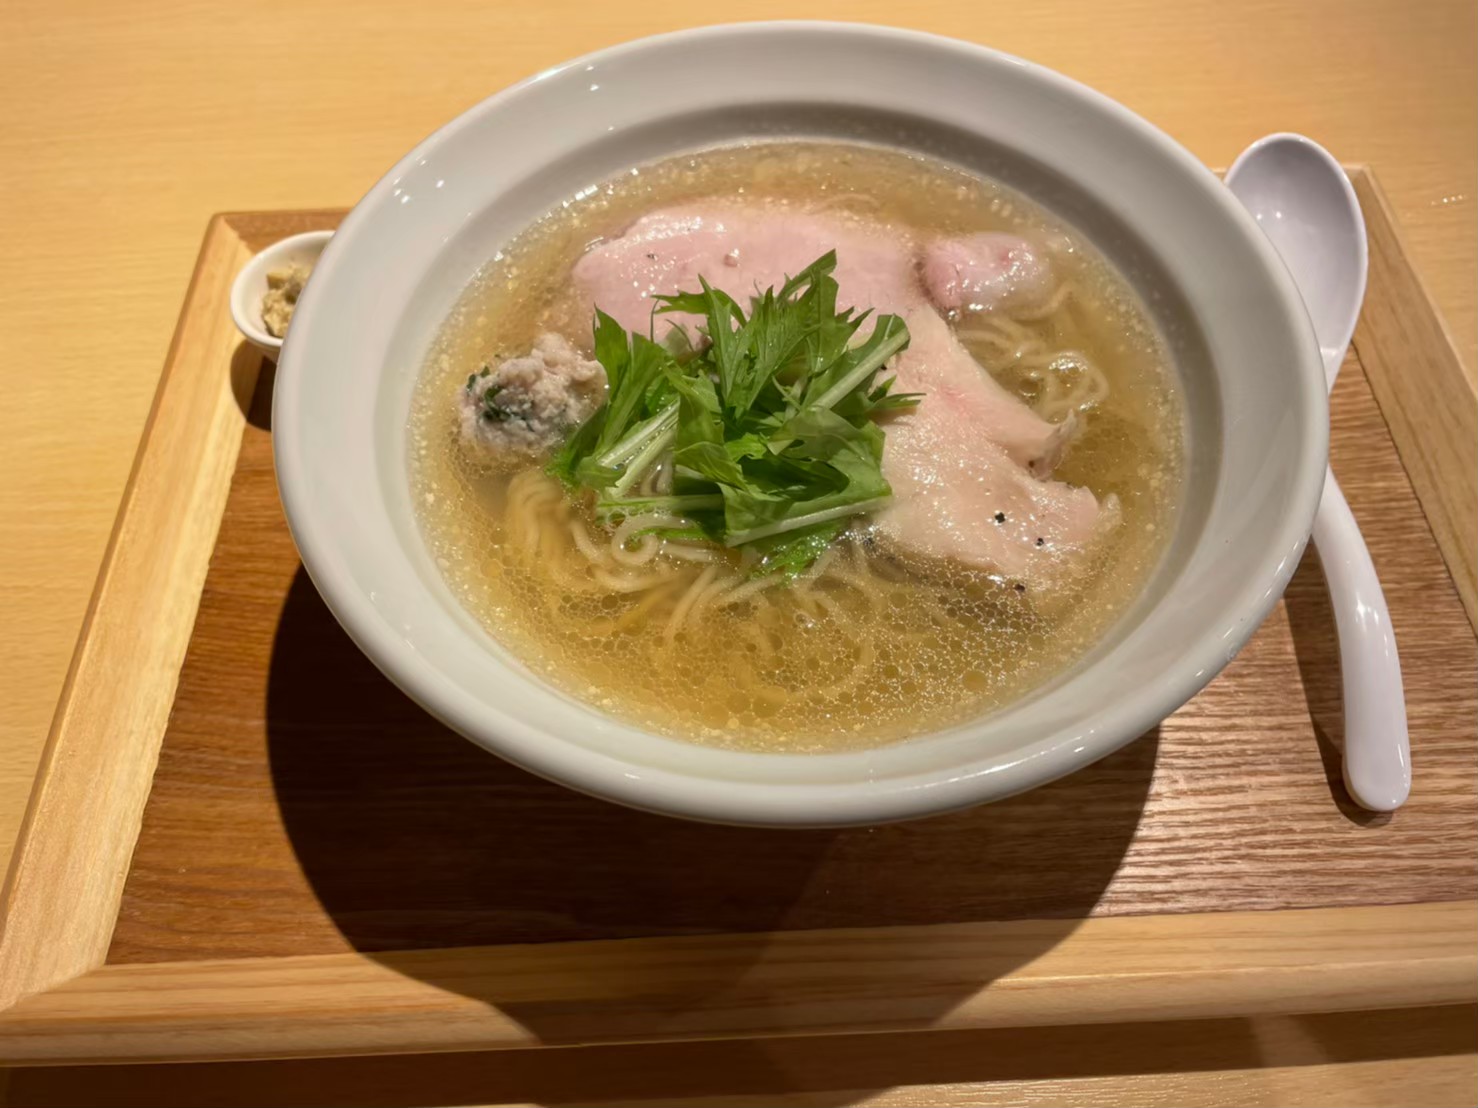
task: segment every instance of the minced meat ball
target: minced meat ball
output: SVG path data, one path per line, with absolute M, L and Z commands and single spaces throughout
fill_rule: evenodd
M 511 358 L 471 375 L 458 394 L 462 437 L 467 444 L 495 451 L 534 454 L 552 449 L 599 407 L 605 396 L 606 376 L 598 361 L 583 358 L 567 339 L 552 332 L 539 336 L 529 356 Z
M 310 267 L 294 262 L 283 268 L 270 271 L 267 275 L 268 290 L 263 299 L 261 308 L 263 323 L 268 333 L 281 339 L 285 334 L 297 302 L 311 272 Z

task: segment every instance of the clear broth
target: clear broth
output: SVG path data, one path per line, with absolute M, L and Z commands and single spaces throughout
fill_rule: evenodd
M 652 731 L 710 744 L 762 751 L 817 752 L 873 746 L 947 728 L 1011 703 L 1063 671 L 1098 639 L 1142 589 L 1173 529 L 1182 473 L 1182 414 L 1162 343 L 1129 286 L 1079 234 L 1015 191 L 938 162 L 887 149 L 833 143 L 781 142 L 718 149 L 639 167 L 568 200 L 494 255 L 465 292 L 427 355 L 409 417 L 411 484 L 425 538 L 449 586 L 468 611 L 532 670 L 579 700 Z M 661 590 L 615 592 L 594 581 L 572 527 L 601 542 L 595 524 L 553 490 L 534 464 L 512 472 L 480 460 L 458 442 L 455 397 L 469 373 L 494 358 L 527 352 L 538 333 L 555 329 L 589 350 L 589 328 L 568 285 L 571 267 L 592 240 L 619 234 L 638 216 L 659 207 L 720 195 L 773 204 L 838 208 L 921 234 L 1006 230 L 1050 246 L 1058 274 L 1076 290 L 1057 312 L 1020 326 L 1047 351 L 1081 350 L 1102 372 L 1109 394 L 1086 411 L 1082 432 L 1054 476 L 1119 501 L 1123 519 L 1070 587 L 1044 605 L 983 572 L 902 556 L 874 541 L 864 520 L 844 538 L 826 573 L 801 587 L 771 588 L 740 604 L 700 606 L 674 637 L 670 614 L 710 567 L 658 558 L 653 566 L 668 577 Z M 1029 403 L 1045 404 L 1044 382 L 981 332 L 978 321 L 960 320 L 957 331 L 986 370 Z M 714 583 L 738 570 L 724 563 L 709 576 Z

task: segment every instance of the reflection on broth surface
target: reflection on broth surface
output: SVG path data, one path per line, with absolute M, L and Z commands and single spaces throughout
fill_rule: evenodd
M 1181 480 L 1181 411 L 1160 341 L 1126 283 L 1072 230 L 1015 192 L 936 162 L 884 149 L 789 141 L 717 150 L 634 169 L 559 207 L 494 256 L 462 296 L 429 353 L 416 390 L 409 423 L 412 493 L 431 552 L 455 595 L 495 638 L 554 685 L 601 710 L 664 734 L 741 749 L 812 752 L 872 746 L 948 727 L 1002 706 L 1056 675 L 1095 642 L 1144 585 L 1172 529 Z M 679 292 L 678 286 L 628 291 L 624 257 L 651 260 L 637 284 L 693 269 L 685 228 L 701 226 L 742 242 L 702 276 L 738 286 L 765 268 L 755 255 L 769 229 L 791 240 L 806 232 L 837 253 L 841 292 L 885 288 L 860 255 L 907 259 L 890 304 L 858 303 L 907 318 L 912 344 L 882 375 L 923 396 L 916 412 L 879 416 L 893 505 L 857 518 L 796 578 L 759 574 L 745 549 L 658 539 L 639 520 L 597 519 L 591 498 L 567 491 L 536 454 L 479 449 L 478 418 L 500 393 L 477 378 L 485 366 L 506 380 L 538 348 L 530 372 L 588 382 L 592 301 L 631 328 L 663 328 L 639 294 Z M 977 422 L 950 424 L 950 416 L 993 379 L 1017 421 L 1048 432 L 1031 451 Z M 997 494 L 1022 511 L 972 511 Z M 977 364 L 937 364 L 961 344 Z M 644 476 L 641 488 L 663 491 L 662 463 Z M 586 416 L 573 391 L 563 399 L 576 422 Z M 622 277 L 619 294 L 588 275 Z M 528 414 L 516 426 L 547 430 Z M 952 243 L 977 251 L 955 260 Z

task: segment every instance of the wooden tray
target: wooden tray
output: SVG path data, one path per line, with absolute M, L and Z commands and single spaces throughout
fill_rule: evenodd
M 628 811 L 529 777 L 446 731 L 393 689 L 340 631 L 302 572 L 279 511 L 266 426 L 271 375 L 234 334 L 225 306 L 230 279 L 252 251 L 287 233 L 336 224 L 337 212 L 233 214 L 212 220 L 51 736 L 7 887 L 0 944 L 0 1060 L 15 1063 L 320 1055 L 784 1034 L 1123 1021 L 1462 1003 L 1478 997 L 1478 787 L 1475 783 L 1475 453 L 1478 407 L 1451 346 L 1401 251 L 1387 207 L 1368 172 L 1352 172 L 1370 223 L 1372 270 L 1366 313 L 1334 398 L 1334 461 L 1385 583 L 1405 668 L 1415 770 L 1411 803 L 1391 818 L 1354 809 L 1339 782 L 1340 699 L 1332 617 L 1312 553 L 1254 642 L 1207 691 L 1132 746 L 1061 782 L 976 811 L 873 830 L 783 832 L 706 827 Z

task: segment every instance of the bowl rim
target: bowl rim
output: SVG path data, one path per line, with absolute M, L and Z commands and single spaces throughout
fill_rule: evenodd
M 936 770 L 878 781 L 777 784 L 704 777 L 645 764 L 637 774 L 632 763 L 570 743 L 535 726 L 464 703 L 466 695 L 398 637 L 352 580 L 309 508 L 303 473 L 301 412 L 293 403 L 291 363 L 307 328 L 291 330 L 282 351 L 290 372 L 279 376 L 273 411 L 274 449 L 279 488 L 291 532 L 319 593 L 356 644 L 394 683 L 445 724 L 524 769 L 584 792 L 638 808 L 705 821 L 795 827 L 876 823 L 946 812 L 1022 792 L 1088 765 L 1140 736 L 1190 698 L 1225 666 L 1267 617 L 1299 563 L 1323 486 L 1328 434 L 1327 419 L 1314 418 L 1303 430 L 1296 473 L 1290 476 L 1290 511 L 1240 589 L 1222 607 L 1239 617 L 1223 636 L 1183 655 L 1184 661 L 1139 695 L 1101 709 L 1087 732 L 1029 743 L 1015 756 L 949 773 Z M 545 69 L 473 105 L 420 142 L 377 182 L 346 217 L 320 262 L 319 273 L 329 275 L 374 208 L 433 148 L 492 113 L 503 111 L 545 80 L 576 67 L 600 65 L 662 44 L 696 46 L 715 37 L 816 32 L 914 44 L 987 65 L 1017 67 L 1037 80 L 1108 115 L 1152 146 L 1159 155 L 1194 179 L 1248 242 L 1298 338 L 1295 366 L 1308 411 L 1317 416 L 1327 401 L 1316 341 L 1293 280 L 1255 223 L 1207 168 L 1169 135 L 1111 98 L 1048 68 L 987 47 L 929 33 L 863 23 L 797 20 L 720 24 L 648 36 L 599 50 Z M 311 314 L 318 299 L 308 292 L 298 312 Z M 804 757 L 822 759 L 845 755 L 817 754 Z M 791 759 L 799 755 L 750 755 Z

